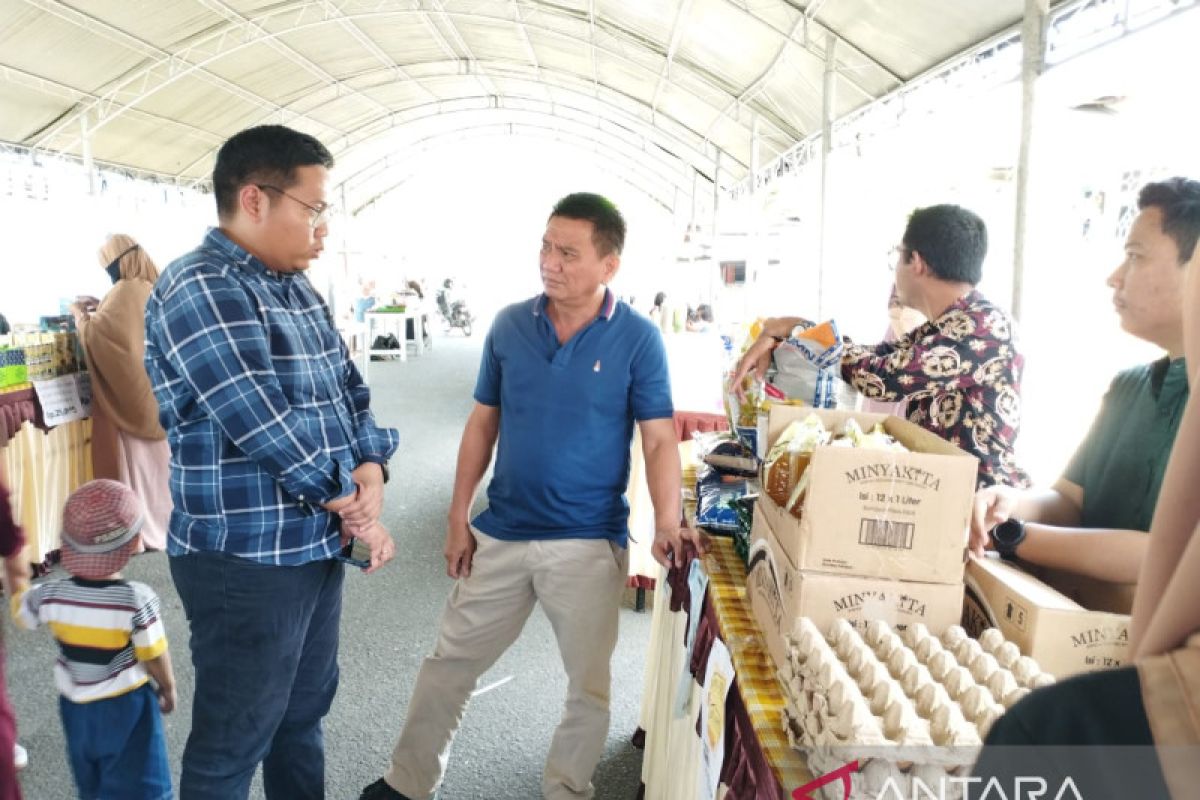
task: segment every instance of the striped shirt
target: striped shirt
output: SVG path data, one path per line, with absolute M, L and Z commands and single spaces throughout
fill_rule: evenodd
M 87 703 L 124 694 L 146 684 L 149 676 L 141 663 L 161 656 L 167 649 L 165 630 L 161 620 L 159 598 L 151 588 L 139 582 L 120 580 L 89 580 L 73 577 L 35 585 L 14 600 L 14 617 L 21 627 L 32 630 L 42 623 L 48 625 L 60 648 L 54 671 L 58 691 L 70 701 Z
M 387 463 L 399 443 L 396 430 L 377 427 L 369 406 L 370 394 L 334 325 L 326 305 L 303 273 L 277 273 L 213 228 L 199 247 L 169 265 L 158 280 L 146 307 L 146 362 L 171 450 L 170 488 L 174 507 L 169 523 L 168 553 L 173 556 L 200 551 L 223 552 L 265 564 L 297 565 L 334 556 L 338 548 L 339 520 L 320 505 L 355 492 L 351 471 L 363 462 Z

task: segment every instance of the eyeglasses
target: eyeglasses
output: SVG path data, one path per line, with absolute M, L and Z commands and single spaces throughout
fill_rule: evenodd
M 296 197 L 276 186 L 267 184 L 254 184 L 261 190 L 269 190 L 274 191 L 304 206 L 310 212 L 309 225 L 314 230 L 328 223 L 333 209 L 331 205 L 322 203 L 319 207 L 312 205 Z
M 887 257 L 888 271 L 895 271 L 897 265 L 905 261 L 908 257 L 910 251 L 902 245 L 896 245 L 888 250 Z

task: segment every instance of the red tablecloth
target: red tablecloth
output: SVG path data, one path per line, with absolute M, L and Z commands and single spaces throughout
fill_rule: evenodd
M 26 422 L 31 422 L 45 430 L 44 422 L 41 417 L 40 406 L 37 402 L 33 387 L 12 391 L 0 392 L 0 446 L 4 446 L 20 428 Z
M 678 411 L 674 413 L 674 419 L 677 441 L 686 441 L 695 433 L 702 433 L 729 430 L 728 420 L 724 415 L 700 412 Z

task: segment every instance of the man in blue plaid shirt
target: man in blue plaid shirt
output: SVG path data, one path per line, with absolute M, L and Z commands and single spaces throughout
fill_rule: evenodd
M 343 566 L 334 556 L 352 535 L 370 547 L 369 573 L 393 557 L 394 543 L 379 522 L 387 463 L 399 443 L 396 430 L 377 427 L 369 407 L 369 394 L 325 307 L 304 273 L 323 248 L 330 209 L 324 198 L 332 156 L 315 138 L 280 126 L 261 126 L 236 134 L 219 149 L 213 179 L 219 222 L 197 249 L 170 264 L 157 283 L 146 309 L 146 361 L 172 452 L 170 483 L 173 503 L 168 542 L 171 571 L 189 621 L 196 679 L 192 728 L 184 753 L 180 789 L 184 800 L 247 798 L 254 770 L 262 762 L 266 797 L 293 800 L 324 797 L 324 761 L 321 723 L 335 696 Z

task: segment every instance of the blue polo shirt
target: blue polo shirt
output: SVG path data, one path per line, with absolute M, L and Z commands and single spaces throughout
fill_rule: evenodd
M 561 346 L 546 311 L 547 298 L 543 295 L 509 306 L 498 315 L 486 339 L 474 397 L 481 404 L 500 408 L 499 438 L 494 472 L 487 493 L 490 506 L 472 521 L 476 528 L 498 539 L 518 541 L 542 539 L 605 538 L 625 546 L 628 534 L 628 504 L 624 496 L 630 470 L 630 451 L 634 422 L 671 417 L 673 413 L 665 349 L 657 327 L 606 290 L 605 302 L 598 317 Z

